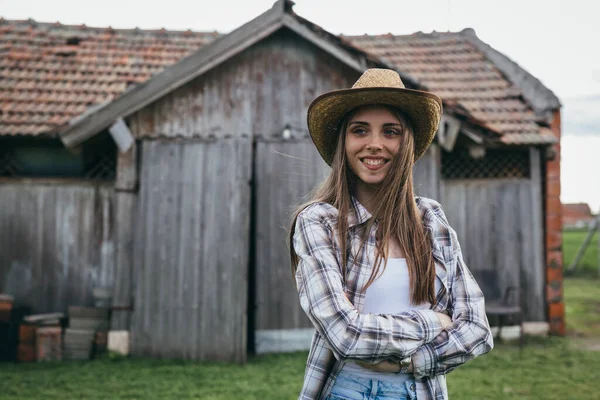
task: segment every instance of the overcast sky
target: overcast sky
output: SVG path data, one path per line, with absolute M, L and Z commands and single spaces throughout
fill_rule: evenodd
M 539 79 L 559 97 L 563 105 L 563 136 L 573 136 L 563 141 L 563 202 L 584 201 L 590 203 L 595 211 L 600 211 L 600 120 L 598 112 L 600 105 L 600 53 L 597 42 L 600 37 L 595 1 L 587 0 L 411 0 L 296 0 L 295 12 L 333 33 L 340 34 L 407 34 L 419 31 L 458 31 L 468 27 L 475 29 L 478 37 L 508 56 Z M 0 16 L 10 19 L 33 19 L 43 22 L 55 22 L 124 28 L 140 27 L 146 29 L 158 28 L 228 32 L 243 24 L 271 7 L 275 0 L 231 0 L 227 1 L 185 0 L 152 1 L 144 0 L 104 0 L 100 2 L 87 2 L 79 0 L 0 0 Z

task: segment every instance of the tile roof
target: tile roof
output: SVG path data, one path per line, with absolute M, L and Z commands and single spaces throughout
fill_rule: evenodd
M 144 81 L 219 36 L 216 32 L 206 32 L 97 28 L 47 23 L 39 23 L 32 20 L 18 21 L 0 19 L 0 135 L 55 135 L 59 127 L 87 110 L 90 106 L 110 101 L 121 94 L 130 86 Z
M 570 204 L 562 204 L 562 222 L 564 226 L 569 227 L 576 227 L 586 223 L 592 224 L 596 218 L 592 213 L 590 208 L 587 203 L 572 203 Z
M 220 35 L 215 32 L 204 32 L 101 28 L 63 25 L 58 23 L 39 23 L 33 20 L 15 21 L 0 19 L 0 135 L 55 135 L 66 123 L 95 105 L 111 101 L 132 86 L 145 81 L 155 74 L 212 41 Z M 447 104 L 458 105 L 480 124 L 490 130 L 501 134 L 501 140 L 508 144 L 534 144 L 551 142 L 555 137 L 548 128 L 540 127 L 532 110 L 521 95 L 521 91 L 507 80 L 491 61 L 469 41 L 468 34 L 463 32 L 457 33 L 436 33 L 428 34 L 340 37 L 341 41 L 348 42 L 394 65 L 441 96 Z
M 591 211 L 590 206 L 586 203 L 562 203 L 562 211 L 563 215 L 576 216 L 580 216 L 589 217 L 593 215 Z
M 500 134 L 500 140 L 506 144 L 533 144 L 553 142 L 555 138 L 551 130 L 540 125 L 532 107 L 526 102 L 520 89 L 512 84 L 473 42 L 474 33 L 470 28 L 461 32 L 424 34 L 420 32 L 411 35 L 349 36 L 343 37 L 358 47 L 396 66 L 400 71 L 408 74 L 432 91 L 438 94 L 444 101 L 462 105 L 473 118 L 489 129 Z

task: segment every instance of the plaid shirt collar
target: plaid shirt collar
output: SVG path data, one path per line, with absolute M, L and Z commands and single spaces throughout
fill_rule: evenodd
M 355 196 L 351 196 L 351 204 L 352 206 L 350 211 L 348 214 L 348 227 L 350 228 L 357 225 L 360 225 L 368 221 L 372 216 L 372 215 L 358 200 Z

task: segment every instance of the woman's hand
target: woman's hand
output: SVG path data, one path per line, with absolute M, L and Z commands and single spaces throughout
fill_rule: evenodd
M 447 315 L 443 313 L 436 312 L 436 314 L 442 326 L 442 329 L 446 329 L 452 322 L 452 319 Z
M 380 372 L 387 372 L 398 373 L 400 369 L 400 365 L 396 363 L 392 363 L 387 361 L 385 361 L 375 364 L 369 364 L 361 362 L 357 362 L 358 365 L 362 367 L 373 371 Z M 412 374 L 413 369 L 412 362 L 407 372 Z

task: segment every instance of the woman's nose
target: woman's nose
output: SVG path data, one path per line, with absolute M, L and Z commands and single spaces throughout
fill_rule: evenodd
M 379 135 L 371 135 L 370 140 L 367 144 L 367 149 L 369 150 L 373 150 L 382 149 L 383 145 L 382 147 L 381 137 L 380 139 Z

